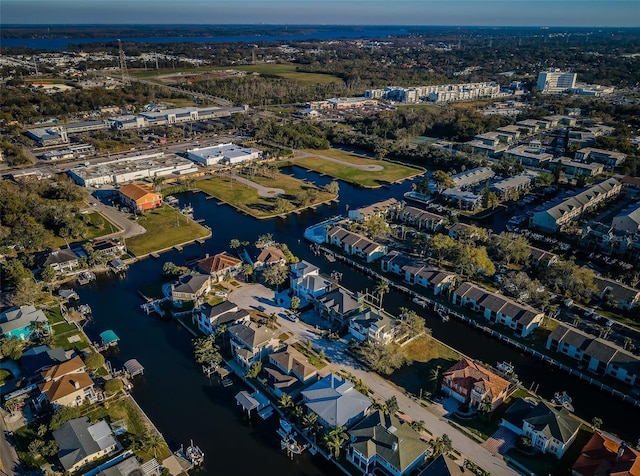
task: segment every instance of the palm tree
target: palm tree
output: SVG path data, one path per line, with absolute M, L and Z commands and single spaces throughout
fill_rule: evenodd
M 280 398 L 278 404 L 280 407 L 285 408 L 292 407 L 294 404 L 292 397 L 288 394 L 287 393 L 283 393 Z
M 157 450 L 162 444 L 162 439 L 160 435 L 155 431 L 150 431 L 145 434 L 143 445 L 151 449 L 152 449 L 154 453 L 154 458 L 157 458 Z
M 434 391 L 437 391 L 438 387 L 438 383 L 440 378 L 440 370 L 441 368 L 438 364 L 438 366 L 430 371 L 430 376 L 429 380 L 434 383 Z
M 245 277 L 245 281 L 249 281 L 250 276 L 252 276 L 254 272 L 254 269 L 252 265 L 248 263 L 245 263 L 242 267 L 242 273 L 243 273 Z
M 382 307 L 382 301 L 383 295 L 389 291 L 389 286 L 388 282 L 384 281 L 379 281 L 375 287 L 374 291 L 377 295 L 378 293 L 379 305 L 380 310 Z
M 451 440 L 446 433 L 441 436 L 442 437 L 437 437 L 432 443 L 433 449 L 433 453 L 434 457 L 441 455 L 445 455 L 449 453 L 453 449 Z
M 293 418 L 298 424 L 303 420 L 304 414 L 304 408 L 301 406 L 298 405 L 294 406 L 291 413 L 292 413 Z
M 630 344 L 632 343 L 632 339 L 628 336 L 625 336 L 623 339 L 623 348 L 626 350 L 629 345 Z
M 302 420 L 302 425 L 305 430 L 311 431 L 315 429 L 316 429 L 318 422 L 317 424 L 318 417 L 316 413 L 310 412 L 305 415 L 304 416 Z
M 327 448 L 332 451 L 333 456 L 338 459 L 342 446 L 348 439 L 348 435 L 344 426 L 340 426 L 331 431 L 322 438 Z
M 573 317 L 573 325 L 577 327 L 582 321 L 582 319 L 578 314 L 574 314 Z

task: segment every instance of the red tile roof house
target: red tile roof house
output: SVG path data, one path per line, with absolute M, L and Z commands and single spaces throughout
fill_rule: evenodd
M 494 410 L 507 398 L 510 382 L 468 359 L 464 358 L 443 373 L 442 389 L 446 394 L 463 403 L 468 404 L 470 408 L 479 408 L 482 401 L 488 398 L 491 403 L 491 410 Z
M 151 186 L 141 183 L 131 183 L 120 188 L 119 193 L 120 199 L 124 206 L 128 207 L 133 211 L 143 211 L 152 209 L 162 205 L 162 195 L 154 190 Z
M 229 255 L 225 252 L 222 252 L 210 257 L 208 255 L 203 259 L 198 262 L 197 267 L 200 272 L 211 275 L 214 282 L 219 282 L 225 279 L 226 276 L 234 277 L 241 272 L 243 264 L 242 260 Z
M 640 452 L 623 443 L 625 442 L 616 441 L 600 433 L 595 433 L 581 451 L 581 455 L 577 459 L 572 468 L 572 474 L 575 476 L 640 476 Z

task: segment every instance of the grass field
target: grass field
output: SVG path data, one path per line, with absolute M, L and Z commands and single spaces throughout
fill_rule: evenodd
M 260 197 L 256 189 L 229 178 L 216 176 L 197 182 L 198 188 L 224 202 L 257 218 L 267 218 L 278 214 L 275 208 L 275 197 Z M 248 179 L 265 186 L 281 188 L 287 193 L 279 197 L 290 200 L 306 189 L 316 189 L 318 193 L 316 204 L 330 199 L 335 196 L 318 188 L 314 185 L 279 172 L 275 178 L 253 177 Z
M 437 388 L 437 384 L 441 377 L 443 372 L 450 367 L 461 358 L 460 354 L 428 335 L 422 335 L 401 348 L 409 363 L 397 371 L 391 376 L 391 380 L 408 391 L 417 395 L 421 392 L 426 395 L 434 392 Z M 436 371 L 438 379 L 434 379 Z
M 137 256 L 142 256 L 157 251 L 163 250 L 184 243 L 208 236 L 210 232 L 205 228 L 184 216 L 178 211 L 171 207 L 165 206 L 148 212 L 138 219 L 138 223 L 146 229 L 146 233 L 127 239 L 127 249 Z
M 370 159 L 337 149 L 328 149 L 326 150 L 304 150 L 304 152 L 314 156 L 297 157 L 293 163 L 299 166 L 368 188 L 376 188 L 385 184 L 408 178 L 423 173 L 424 169 L 416 168 L 390 162 Z M 384 170 L 376 171 L 368 171 L 359 169 L 327 160 L 322 160 L 323 156 L 358 165 L 382 165 Z
M 182 75 L 199 74 L 206 74 L 215 71 L 233 70 L 244 71 L 251 73 L 257 73 L 267 76 L 275 76 L 297 82 L 303 84 L 325 84 L 342 82 L 341 78 L 329 74 L 296 72 L 296 65 L 291 63 L 285 63 L 279 64 L 271 63 L 269 64 L 262 64 L 218 67 L 212 68 L 189 68 L 177 70 L 168 69 L 141 71 L 135 71 L 130 74 L 135 77 L 149 79 L 157 78 L 161 76 L 178 75 L 180 72 Z

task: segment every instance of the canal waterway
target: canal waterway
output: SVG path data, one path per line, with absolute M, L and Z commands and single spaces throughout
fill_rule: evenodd
M 377 284 L 373 279 L 339 262 L 329 263 L 324 258 L 314 256 L 302 234 L 306 227 L 331 216 L 391 197 L 401 199 L 404 192 L 410 190 L 410 181 L 375 190 L 366 190 L 340 182 L 340 202 L 281 218 L 257 220 L 196 192 L 179 195 L 181 205 L 192 204 L 196 219 L 203 219 L 212 228 L 213 236 L 202 245 L 195 244 L 185 247 L 182 252 L 173 251 L 162 254 L 159 259 L 148 258 L 132 265 L 124 278 L 105 275 L 89 285 L 77 288 L 82 303 L 90 304 L 94 318 L 85 330 L 95 341 L 100 332 L 112 328 L 120 338 L 119 353 L 108 358 L 117 369 L 129 358 L 137 358 L 145 368 L 145 376 L 131 392 L 174 449 L 193 440 L 206 452 L 205 466 L 198 475 L 263 474 L 268 467 L 270 474 L 313 475 L 338 473 L 334 467 L 318 456 L 302 455 L 291 461 L 280 448 L 275 431 L 276 417 L 264 422 L 258 419 L 249 422 L 235 403 L 234 395 L 242 388 L 240 383 L 224 389 L 215 379 L 207 379 L 192 359 L 191 336 L 176 323 L 144 315 L 139 307 L 142 302 L 137 292 L 143 286 L 159 279 L 165 261 L 183 264 L 188 259 L 227 250 L 230 239 L 253 242 L 261 234 L 272 233 L 277 241 L 285 242 L 296 255 L 317 265 L 326 273 L 335 270 L 343 273 L 342 284 L 356 291 L 371 289 Z M 604 421 L 603 428 L 633 442 L 640 437 L 640 411 L 574 377 L 532 358 L 453 319 L 446 323 L 412 303 L 407 296 L 392 290 L 384 298 L 384 308 L 395 314 L 400 307 L 413 308 L 424 316 L 435 337 L 471 357 L 492 364 L 501 361 L 512 362 L 520 379 L 527 388 L 533 386 L 542 397 L 550 398 L 554 392 L 566 390 L 573 399 L 576 414 L 589 422 L 595 415 Z M 328 183 L 331 178 L 293 167 L 286 172 L 321 185 Z M 409 379 L 402 372 L 397 379 Z

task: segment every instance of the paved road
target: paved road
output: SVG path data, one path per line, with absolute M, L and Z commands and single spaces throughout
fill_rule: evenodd
M 101 213 L 115 224 L 121 229 L 124 230 L 124 237 L 127 238 L 145 233 L 146 229 L 135 222 L 127 218 L 124 214 L 113 207 L 106 205 L 91 197 L 89 207 Z
M 446 433 L 451 439 L 455 448 L 462 453 L 462 461 L 467 457 L 495 476 L 511 476 L 518 474 L 508 467 L 501 457 L 497 457 L 463 433 L 449 425 L 445 417 L 446 412 L 441 405 L 431 404 L 426 408 L 413 399 L 405 395 L 401 389 L 382 377 L 369 371 L 345 353 L 348 340 L 331 341 L 321 338 L 317 329 L 301 321 L 295 322 L 279 317 L 278 321 L 282 331 L 289 331 L 298 340 L 310 340 L 315 348 L 324 349 L 325 354 L 332 363 L 323 369 L 323 374 L 342 368 L 360 378 L 373 391 L 376 398 L 385 402 L 392 396 L 396 397 L 401 411 L 412 420 L 425 421 L 425 426 L 436 437 Z M 285 301 L 280 305 L 274 304 L 274 291 L 258 284 L 244 286 L 232 292 L 227 299 L 247 309 L 262 306 L 267 314 L 272 312 L 279 314 L 288 308 L 288 299 L 284 293 L 279 296 Z M 316 317 L 310 317 L 319 324 L 323 322 Z
M 275 188 L 267 187 L 239 176 L 234 173 L 230 176 L 237 181 L 256 189 L 259 196 L 264 197 L 273 197 L 285 194 L 285 190 L 279 188 Z
M 11 445 L 7 439 L 8 430 L 5 421 L 5 417 L 8 415 L 6 411 L 0 409 L 0 474 L 10 476 L 23 474 L 22 470 L 15 448 Z

